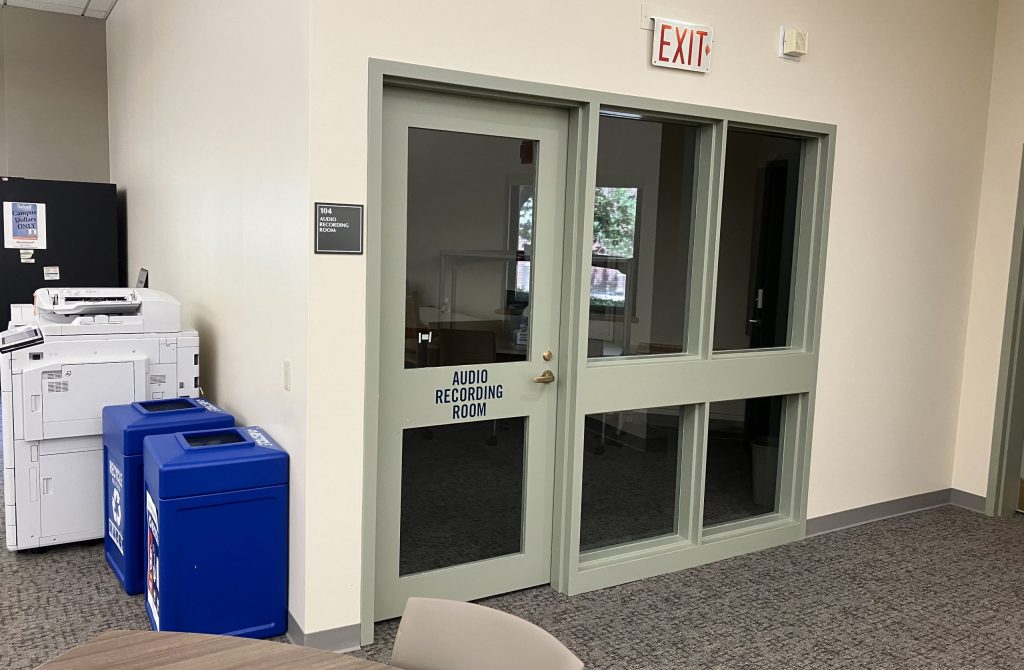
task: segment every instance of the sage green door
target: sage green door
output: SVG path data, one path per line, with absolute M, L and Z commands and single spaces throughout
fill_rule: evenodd
M 375 621 L 401 615 L 407 598 L 414 595 L 469 600 L 550 582 L 557 367 L 568 122 L 566 110 L 386 87 L 383 119 L 381 344 L 375 586 Z

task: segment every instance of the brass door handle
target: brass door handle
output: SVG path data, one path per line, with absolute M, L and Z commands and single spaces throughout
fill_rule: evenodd
M 554 373 L 550 370 L 544 370 L 541 375 L 532 377 L 532 380 L 534 383 L 547 384 L 551 383 L 555 381 L 555 377 Z

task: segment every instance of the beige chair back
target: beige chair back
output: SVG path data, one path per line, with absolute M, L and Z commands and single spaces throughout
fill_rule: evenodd
M 535 625 L 512 615 L 475 604 L 428 598 L 409 598 L 394 643 L 391 664 L 406 670 L 582 670 L 584 664 L 549 633 Z

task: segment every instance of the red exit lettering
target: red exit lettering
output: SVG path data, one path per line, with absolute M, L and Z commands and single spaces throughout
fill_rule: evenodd
M 671 67 L 704 71 L 708 69 L 711 46 L 711 29 L 706 26 L 668 22 L 657 19 L 655 21 L 654 52 L 653 64 Z

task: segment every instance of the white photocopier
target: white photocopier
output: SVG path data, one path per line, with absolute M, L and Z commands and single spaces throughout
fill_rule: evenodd
M 0 397 L 2 401 L 4 494 L 7 548 L 11 551 L 104 537 L 102 407 L 150 399 L 198 396 L 198 333 L 181 330 L 180 305 L 173 297 L 155 290 L 136 288 L 61 288 L 36 290 L 32 313 L 25 306 L 13 305 L 11 327 L 0 334 Z

